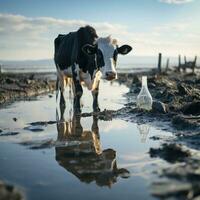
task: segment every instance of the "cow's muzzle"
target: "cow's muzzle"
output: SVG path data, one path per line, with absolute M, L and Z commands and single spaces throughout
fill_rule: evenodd
M 116 79 L 116 73 L 114 72 L 107 72 L 105 73 L 106 77 L 107 78 L 105 79 L 110 81 Z

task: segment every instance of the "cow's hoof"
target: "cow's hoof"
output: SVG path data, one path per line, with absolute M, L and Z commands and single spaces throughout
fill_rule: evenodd
M 99 107 L 97 107 L 92 109 L 94 110 L 92 111 L 96 112 L 100 112 L 101 111 Z

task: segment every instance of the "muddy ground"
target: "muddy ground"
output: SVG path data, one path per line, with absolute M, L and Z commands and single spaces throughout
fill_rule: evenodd
M 161 178 L 153 181 L 151 189 L 153 195 L 162 199 L 200 199 L 200 150 L 200 74 L 196 73 L 180 73 L 171 70 L 159 75 L 153 72 L 148 72 L 148 87 L 154 101 L 152 110 L 148 112 L 137 109 L 135 101 L 141 87 L 141 74 L 119 74 L 118 83 L 129 86 L 129 91 L 126 95 L 128 103 L 122 108 L 118 110 L 106 110 L 95 114 L 101 120 L 112 120 L 112 118 L 119 118 L 134 122 L 152 124 L 162 130 L 167 130 L 174 133 L 174 137 L 168 138 L 159 135 L 152 138 L 154 140 L 161 140 L 162 146 L 156 149 L 150 149 L 148 154 L 152 157 L 159 157 L 170 163 L 170 167 L 160 169 L 155 172 Z M 33 75 L 0 75 L 0 105 L 3 106 L 8 102 L 21 98 L 26 98 L 55 90 L 55 82 L 46 78 Z M 86 117 L 94 115 L 94 113 L 82 113 L 82 117 Z
M 7 103 L 12 102 L 16 100 L 23 99 L 27 99 L 31 97 L 49 92 L 53 92 L 55 89 L 55 81 L 50 79 L 47 75 L 47 74 L 42 75 L 32 74 L 1 74 L 0 72 L 0 105 L 1 107 L 5 105 Z
M 125 105 L 126 106 L 117 112 L 129 121 L 141 123 L 148 123 L 153 124 L 161 129 L 166 129 L 174 133 L 174 137 L 170 138 L 167 138 L 163 136 L 155 136 L 151 139 L 162 141 L 163 145 L 157 149 L 150 149 L 149 153 L 151 157 L 159 157 L 170 163 L 170 167 L 159 169 L 161 170 L 155 172 L 160 178 L 154 181 L 151 188 L 152 192 L 152 195 L 156 196 L 162 199 L 200 199 L 200 139 L 200 75 L 197 73 L 178 73 L 174 71 L 169 71 L 160 75 L 148 75 L 148 84 L 149 90 L 152 95 L 154 101 L 152 110 L 149 112 L 145 112 L 137 109 L 134 101 Z M 126 94 L 128 99 L 133 99 L 139 93 L 141 85 L 141 76 L 128 74 L 125 74 L 119 78 L 120 82 L 127 85 L 130 89 L 128 93 Z
M 134 101 L 126 105 L 126 109 L 130 108 L 130 112 L 137 115 L 141 116 L 145 115 L 145 117 L 156 117 L 165 121 L 170 120 L 174 128 L 178 130 L 183 130 L 199 132 L 199 128 L 200 120 L 200 74 L 184 73 L 178 73 L 174 71 L 169 71 L 160 75 L 154 74 L 148 76 L 148 87 L 151 94 L 153 98 L 153 106 L 152 111 L 146 113 L 137 109 Z M 125 74 L 120 76 L 119 81 L 122 83 L 127 85 L 130 89 L 129 94 L 128 92 L 127 97 L 131 98 L 136 97 L 140 90 L 141 86 L 141 76 L 136 75 L 132 74 Z

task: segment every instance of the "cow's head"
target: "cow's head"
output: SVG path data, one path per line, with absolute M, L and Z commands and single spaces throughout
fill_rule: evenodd
M 128 45 L 123 45 L 120 47 L 118 47 L 116 39 L 112 39 L 109 35 L 108 37 L 102 38 L 98 38 L 96 43 L 97 44 L 93 46 L 91 45 L 86 45 L 82 48 L 84 52 L 88 54 L 88 55 L 92 55 L 96 54 L 96 57 L 97 65 L 100 70 L 102 74 L 102 78 L 108 80 L 112 80 L 117 78 L 117 76 L 116 67 L 118 54 L 125 55 L 129 53 L 132 49 L 132 47 Z

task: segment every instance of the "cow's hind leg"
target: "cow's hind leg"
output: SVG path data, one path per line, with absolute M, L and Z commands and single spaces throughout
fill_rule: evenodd
M 99 82 L 98 80 L 97 87 L 92 91 L 93 101 L 93 111 L 96 112 L 100 112 L 100 110 L 98 102 L 99 87 Z
M 59 85 L 59 77 L 57 75 L 56 84 L 56 101 L 57 101 L 60 88 Z
M 78 114 L 78 113 L 82 113 L 81 112 L 80 100 L 83 93 L 83 91 L 82 87 L 80 83 L 79 77 L 77 76 L 79 76 L 76 71 L 75 65 L 76 64 L 72 65 L 72 74 L 73 78 L 74 90 L 74 112 Z
M 60 85 L 59 83 L 60 91 L 60 105 L 61 107 L 65 107 L 66 105 L 64 94 L 65 91 L 66 81 L 64 76 L 61 76 L 59 80 Z

